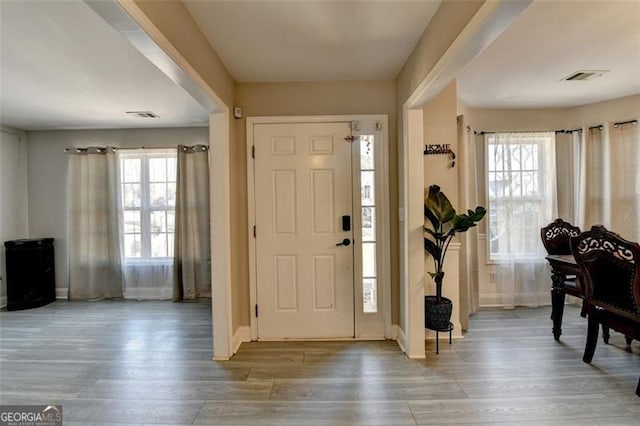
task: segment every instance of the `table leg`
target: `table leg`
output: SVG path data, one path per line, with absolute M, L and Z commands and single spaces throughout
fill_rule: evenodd
M 551 298 L 552 306 L 551 319 L 553 323 L 553 331 L 554 339 L 558 341 L 562 333 L 561 328 L 564 308 L 565 296 L 565 292 L 563 287 L 566 277 L 564 274 L 556 272 L 552 272 L 551 279 L 552 279 Z

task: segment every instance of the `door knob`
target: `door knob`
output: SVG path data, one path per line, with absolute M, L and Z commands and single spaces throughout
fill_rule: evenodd
M 351 240 L 347 238 L 346 237 L 343 241 L 335 245 L 338 246 L 349 246 L 351 244 Z

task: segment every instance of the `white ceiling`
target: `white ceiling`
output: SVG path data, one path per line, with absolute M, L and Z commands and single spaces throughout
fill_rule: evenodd
M 468 105 L 489 108 L 530 108 L 571 107 L 640 93 L 640 1 L 552 1 L 536 0 L 516 18 L 510 26 L 481 54 L 471 61 L 457 77 L 459 97 Z M 562 79 L 579 70 L 611 70 L 600 78 L 584 81 L 562 81 Z
M 207 112 L 82 1 L 52 0 L 44 2 L 0 0 L 0 123 L 24 129 L 164 127 L 207 125 Z M 236 80 L 248 82 L 394 79 L 441 1 L 366 1 L 228 1 L 186 0 L 185 4 Z M 555 1 L 535 0 L 498 39 L 458 74 L 458 93 L 462 100 L 474 107 L 535 108 L 573 106 L 640 93 L 640 1 Z M 579 82 L 560 82 L 562 78 L 580 69 L 607 69 L 611 71 L 599 79 Z M 159 115 L 160 119 L 148 120 L 127 117 L 125 111 L 150 110 Z
M 198 103 L 143 56 L 83 1 L 20 1 L 0 0 L 0 81 L 0 124 L 27 130 L 95 128 L 125 128 L 148 127 L 208 126 L 208 114 Z M 153 111 L 160 118 L 148 119 L 129 117 L 125 111 Z
M 396 77 L 439 5 L 441 0 L 414 1 L 217 1 L 184 0 L 185 5 L 236 81 L 243 82 L 379 80 L 391 80 Z

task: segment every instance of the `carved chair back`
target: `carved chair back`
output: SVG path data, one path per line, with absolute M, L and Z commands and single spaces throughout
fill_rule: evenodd
M 542 242 L 548 254 L 553 255 L 567 255 L 571 254 L 571 250 L 569 241 L 570 237 L 578 236 L 581 233 L 580 228 L 573 225 L 559 218 L 541 229 L 541 236 Z
M 583 292 L 586 302 L 594 306 L 598 306 L 618 315 L 640 322 L 640 245 L 624 239 L 617 234 L 609 231 L 601 225 L 592 226 L 590 231 L 585 232 L 576 237 L 571 238 L 570 244 L 573 255 L 581 271 Z

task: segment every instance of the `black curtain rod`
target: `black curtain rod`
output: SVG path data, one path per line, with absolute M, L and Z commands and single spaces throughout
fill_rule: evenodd
M 637 124 L 637 120 L 628 120 L 630 121 L 618 122 L 614 123 L 614 127 L 617 127 L 628 124 Z
M 82 153 L 87 152 L 89 149 L 98 153 L 102 153 L 107 151 L 108 148 L 114 151 L 133 150 L 141 150 L 148 149 L 152 150 L 167 149 L 177 149 L 177 146 L 153 147 L 146 146 L 136 147 L 99 147 L 94 146 L 90 147 L 81 147 L 65 148 L 63 152 Z M 193 146 L 186 146 L 185 150 L 193 150 L 195 149 L 208 150 L 210 146 L 201 144 L 197 144 Z
M 563 133 L 569 133 L 575 131 L 581 130 L 582 129 L 578 129 L 574 130 L 546 130 L 524 131 L 515 131 L 497 132 L 493 132 L 479 131 L 481 132 L 474 131 L 474 134 L 479 135 L 491 134 L 502 133 L 544 133 L 548 132 Z
M 474 135 L 480 135 L 500 133 L 533 133 L 548 132 L 546 131 L 537 130 L 535 131 L 519 131 L 497 132 L 491 132 L 481 131 L 479 132 L 474 130 Z M 628 124 L 637 124 L 639 120 L 633 119 L 635 120 L 631 120 L 620 122 L 615 122 L 612 126 L 617 127 L 622 126 Z M 553 131 L 557 134 L 577 132 L 582 131 L 582 128 L 576 128 L 578 129 L 564 130 L 557 130 Z M 589 130 L 598 129 L 603 129 L 605 125 L 599 125 L 595 126 L 588 127 Z M 470 129 L 468 126 L 467 128 L 469 131 Z M 552 132 L 550 129 L 549 132 Z
M 580 128 L 576 128 L 578 129 L 562 130 L 556 130 L 555 133 L 565 134 L 569 134 L 575 132 L 579 132 L 583 130 Z
M 92 152 L 99 153 L 106 153 L 109 148 L 113 151 L 115 151 L 116 150 L 112 147 L 105 147 L 92 146 L 88 147 L 80 147 L 66 148 L 65 147 L 64 152 L 71 153 L 86 153 L 90 151 Z

